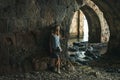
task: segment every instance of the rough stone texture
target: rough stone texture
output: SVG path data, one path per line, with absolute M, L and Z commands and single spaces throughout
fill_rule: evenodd
M 78 12 L 77 10 L 74 14 L 72 21 L 70 25 L 70 29 L 69 34 L 70 32 L 71 37 L 77 37 L 78 35 Z M 79 13 L 81 14 L 79 14 L 80 16 L 79 20 L 80 18 L 79 25 L 80 23 L 79 28 L 80 26 L 79 30 L 79 34 L 81 34 L 78 36 L 83 37 L 84 33 L 83 35 L 84 31 L 83 32 L 84 23 L 84 15 L 81 11 Z
M 70 27 L 70 31 L 69 31 L 71 36 L 77 37 L 78 32 L 77 28 L 78 30 L 78 12 L 77 10 L 74 14 Z
M 5 73 L 17 71 L 26 71 L 33 70 L 35 65 L 34 58 L 39 57 L 39 59 L 42 57 L 48 56 L 49 54 L 49 39 L 50 29 L 53 25 L 57 24 L 61 24 L 62 34 L 62 35 L 67 34 L 68 34 L 69 26 L 71 22 L 71 18 L 72 18 L 74 12 L 78 9 L 78 5 L 76 1 L 74 0 L 51 0 L 53 1 L 47 0 L 10 0 L 6 1 L 0 0 L 0 44 L 0 73 Z M 66 39 L 63 44 L 63 47 L 65 47 L 67 39 Z
M 33 59 L 37 57 L 39 57 L 39 59 L 44 56 L 47 56 L 49 52 L 48 44 L 49 40 L 50 29 L 52 25 L 57 24 L 61 24 L 62 28 L 62 34 L 68 35 L 69 31 L 69 27 L 74 13 L 79 8 L 78 4 L 81 4 L 81 1 L 77 0 L 77 2 L 74 0 L 23 0 L 10 0 L 4 1 L 6 0 L 0 0 L 0 73 L 4 74 L 5 73 L 27 71 L 33 70 Z M 110 31 L 110 40 L 108 44 L 108 54 L 119 55 L 120 51 L 120 17 L 119 12 L 120 14 L 120 9 L 119 5 L 120 1 L 118 0 L 91 0 L 97 4 L 103 13 L 108 23 Z M 101 35 L 95 35 L 97 34 L 101 34 L 100 23 L 99 19 L 96 13 L 89 7 L 86 6 L 82 8 L 84 13 L 88 20 L 88 25 L 89 23 L 90 27 L 95 27 L 90 30 L 89 38 L 90 42 L 100 42 L 101 40 Z M 65 41 L 62 41 L 62 45 L 63 49 L 67 49 L 67 42 L 68 38 L 66 38 Z
M 94 11 L 93 9 L 86 5 L 80 8 L 85 15 L 88 21 L 88 23 L 89 29 L 88 27 L 89 31 L 89 34 L 88 32 L 89 36 L 89 40 L 88 38 L 89 42 L 95 43 L 94 42 L 98 43 L 102 41 L 100 40 L 101 38 L 101 28 L 99 19 L 97 15 Z
M 120 17 L 119 12 L 120 14 L 120 9 L 119 4 L 120 6 L 120 1 L 119 0 L 113 1 L 115 0 L 109 0 L 101 1 L 93 0 L 93 2 L 94 2 L 99 6 L 100 10 L 102 10 L 105 17 L 108 23 L 110 31 L 110 40 L 108 44 L 108 52 L 107 52 L 109 56 L 109 54 L 116 55 L 120 56 L 120 53 L 119 55 L 120 51 L 120 23 L 119 25 L 120 21 Z
M 110 33 L 108 23 L 107 24 L 105 17 L 104 19 L 104 14 L 103 13 L 99 8 L 99 6 L 98 6 L 93 2 L 90 0 L 85 0 L 85 4 L 89 6 L 91 8 L 92 8 L 99 18 L 101 27 L 101 42 L 103 43 L 107 43 L 109 41 Z
M 84 36 L 84 28 L 85 24 L 84 23 L 85 19 L 84 16 L 85 16 L 81 10 L 80 11 L 80 32 L 81 36 Z
M 108 23 L 107 24 L 105 17 L 104 19 L 104 15 L 103 12 L 98 8 L 100 7 L 96 5 L 93 1 L 89 0 L 84 0 L 84 6 L 79 9 L 82 11 L 83 11 L 87 18 L 89 24 L 88 25 L 90 31 L 89 32 L 89 42 L 98 42 L 107 43 L 109 41 L 110 33 Z M 77 20 L 77 15 L 78 17 L 77 10 L 76 13 L 73 15 L 76 16 L 76 19 L 75 17 L 71 24 L 70 29 L 70 33 L 75 34 L 73 35 L 77 36 L 77 30 L 78 32 L 77 28 L 78 24 Z M 82 20 L 81 19 L 80 21 L 80 25 L 81 25 L 80 28 L 81 28 L 80 31 L 80 35 L 84 34 L 83 33 L 82 29 L 83 27 L 83 25 L 81 23 L 83 23 L 83 22 L 82 19 L 83 20 L 82 16 L 83 15 L 79 15 L 82 17 L 80 17 Z M 98 39 L 101 38 L 101 40 Z M 94 16 L 93 14 L 94 12 Z M 97 22 L 96 20 L 97 18 Z M 99 28 L 96 28 L 97 27 Z M 96 31 L 98 32 L 95 32 Z M 96 33 L 98 34 L 95 34 Z M 97 36 L 99 37 L 96 37 Z

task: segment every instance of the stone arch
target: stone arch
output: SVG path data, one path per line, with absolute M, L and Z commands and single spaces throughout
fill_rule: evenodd
M 120 45 L 119 47 L 120 43 L 119 39 L 120 41 L 120 36 L 119 38 L 120 34 L 119 36 L 120 33 L 119 26 L 120 26 L 118 17 L 119 19 L 120 17 L 116 14 L 118 13 L 119 15 L 119 10 L 118 12 L 114 9 L 115 7 L 115 5 L 117 9 L 117 5 L 116 5 L 111 1 L 113 0 L 109 1 L 102 1 L 92 0 L 95 4 L 99 6 L 100 10 L 103 12 L 106 19 L 108 23 L 110 32 L 110 40 L 109 40 L 107 53 L 110 54 L 116 55 L 114 54 L 119 55 L 120 55 L 119 53 L 120 51 Z M 113 16 L 114 13 L 116 16 Z M 119 35 L 116 35 L 117 34 Z
M 100 21 L 101 29 L 101 43 L 107 43 L 109 40 L 110 33 L 108 24 L 105 18 L 103 13 L 99 8 L 93 1 L 89 0 L 85 0 L 85 5 L 86 5 L 93 9 L 98 16 Z
M 95 43 L 101 42 L 101 27 L 99 19 L 97 15 L 94 11 L 93 9 L 86 5 L 80 8 L 85 15 L 88 21 L 89 33 L 89 42 L 97 42 Z

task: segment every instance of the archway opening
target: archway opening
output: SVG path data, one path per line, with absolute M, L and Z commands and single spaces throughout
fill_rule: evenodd
M 89 38 L 88 31 L 89 31 L 88 27 L 88 23 L 86 17 L 82 11 L 80 10 L 79 10 L 74 13 L 72 21 L 70 27 L 69 33 L 70 35 L 68 43 L 72 44 L 70 43 L 74 42 L 88 42 L 88 36 Z
M 78 59 L 81 63 L 83 59 L 84 60 L 86 60 L 85 61 L 90 59 L 94 60 L 100 57 L 101 57 L 101 55 L 106 53 L 107 49 L 107 43 L 109 40 L 110 33 L 109 31 L 109 27 L 107 23 L 103 13 L 98 7 L 98 6 L 93 3 L 88 4 L 88 3 L 87 1 L 85 6 L 84 4 L 84 6 L 79 9 L 81 10 L 76 11 L 73 16 L 72 23 L 71 21 L 70 29 L 69 33 L 70 35 L 68 43 L 68 54 L 73 57 L 73 55 L 78 55 L 79 58 Z M 88 57 L 88 59 L 84 59 L 84 58 Z

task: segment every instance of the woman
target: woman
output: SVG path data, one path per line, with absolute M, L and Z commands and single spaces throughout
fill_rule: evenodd
M 60 43 L 60 26 L 56 25 L 52 31 L 51 35 L 50 44 L 50 49 L 52 61 L 52 65 L 54 68 L 55 72 L 61 73 L 60 70 L 60 62 L 61 64 L 60 59 L 60 54 L 62 51 L 62 49 Z

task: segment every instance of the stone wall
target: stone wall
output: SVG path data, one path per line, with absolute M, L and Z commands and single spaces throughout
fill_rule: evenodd
M 105 18 L 104 19 L 104 14 L 103 13 L 99 8 L 99 6 L 98 6 L 93 2 L 90 0 L 85 0 L 85 4 L 87 5 L 94 10 L 94 11 L 97 15 L 99 19 L 100 23 L 101 31 L 101 42 L 103 43 L 107 43 L 109 41 L 110 33 L 108 24 Z
M 75 0 L 51 0 L 53 1 L 47 0 L 10 0 L 6 1 L 0 0 L 0 73 L 5 73 L 17 71 L 27 71 L 34 70 L 33 64 L 34 65 L 33 61 L 36 57 L 39 59 L 43 57 L 48 57 L 49 53 L 49 39 L 50 31 L 51 27 L 55 25 L 56 24 L 61 24 L 61 31 L 63 36 L 65 35 L 63 34 L 68 34 L 69 27 L 71 20 L 72 17 L 74 13 L 78 8 L 78 5 Z M 67 39 L 65 39 L 65 40 L 62 44 L 63 48 L 64 46 L 65 48 Z
M 93 9 L 86 5 L 80 8 L 86 17 L 86 18 L 88 22 L 88 24 L 89 28 L 88 26 L 89 32 L 88 31 L 89 38 L 88 39 L 90 43 L 97 43 L 101 42 L 100 38 L 101 40 L 101 30 L 100 21 L 97 15 L 94 11 Z
M 34 69 L 33 64 L 34 66 L 34 61 L 36 57 L 40 59 L 44 57 L 48 57 L 49 53 L 49 47 L 48 49 L 49 44 L 49 40 L 50 28 L 55 24 L 61 24 L 61 31 L 63 36 L 67 36 L 65 40 L 63 42 L 62 40 L 62 45 L 63 49 L 66 49 L 67 45 L 67 41 L 69 33 L 69 28 L 74 12 L 77 11 L 80 6 L 77 4 L 81 5 L 81 1 L 77 0 L 27 0 L 10 0 L 4 1 L 6 0 L 0 0 L 0 73 L 10 73 L 14 72 L 29 71 Z M 100 9 L 103 13 L 110 27 L 110 40 L 108 44 L 108 53 L 111 54 L 115 55 L 119 55 L 120 49 L 120 26 L 119 21 L 120 23 L 120 17 L 119 12 L 120 14 L 119 0 L 113 1 L 115 0 L 91 0 L 94 2 L 98 5 Z M 91 9 L 87 9 L 85 8 L 83 12 L 86 11 L 86 17 L 88 16 L 89 23 L 88 24 L 93 26 L 97 26 L 93 31 L 94 34 L 90 34 L 91 38 L 91 42 L 100 42 L 101 38 L 100 36 L 96 36 L 96 34 L 100 34 L 100 31 L 95 31 L 97 30 L 101 27 L 97 27 L 100 25 L 99 21 L 97 17 L 95 17 L 96 14 L 91 15 L 96 18 L 92 19 L 93 18 L 89 15 L 93 13 Z M 96 19 L 95 24 L 91 24 L 95 21 L 94 19 Z M 41 62 L 43 61 L 38 61 Z
M 77 31 L 78 27 L 78 12 L 77 10 L 74 14 L 70 27 L 69 34 L 70 32 L 71 37 L 75 37 L 75 39 L 78 35 L 78 29 Z M 84 28 L 84 15 L 80 10 L 79 14 L 80 12 L 79 16 L 79 20 L 80 18 L 79 23 L 79 28 L 80 26 L 79 31 L 79 35 L 80 33 L 79 37 L 83 37 L 84 35 L 83 26 Z
M 110 31 L 110 40 L 108 44 L 108 52 L 107 50 L 108 55 L 110 55 L 114 56 L 112 55 L 116 56 L 114 55 L 120 56 L 120 23 L 119 25 L 120 21 L 120 14 L 119 16 L 120 10 L 120 6 L 119 8 L 120 4 L 120 1 L 119 0 L 113 1 L 115 0 L 106 0 L 104 1 L 100 0 L 102 1 L 92 0 L 93 1 L 97 4 L 102 12 L 103 12 L 104 16 L 106 19 L 108 23 Z

